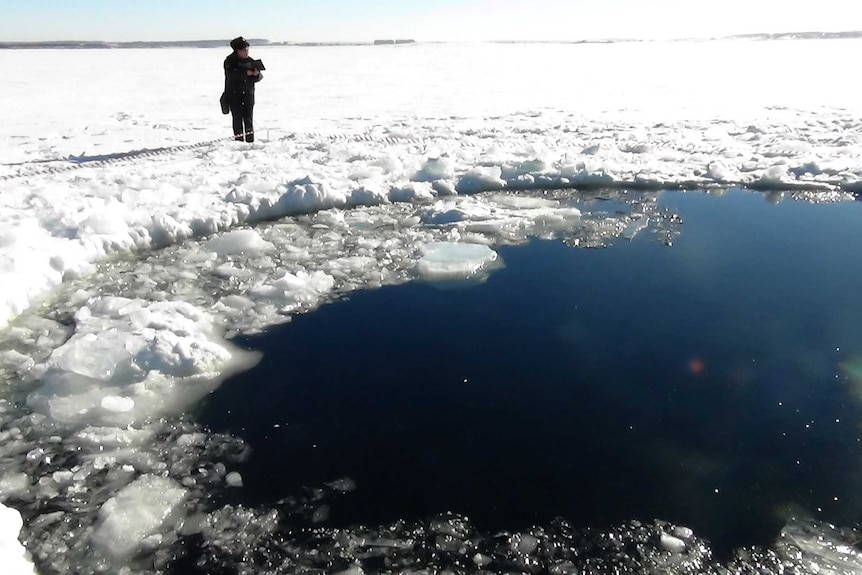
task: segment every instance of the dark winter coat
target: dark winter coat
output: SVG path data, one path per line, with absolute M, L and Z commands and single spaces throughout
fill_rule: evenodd
M 252 58 L 240 58 L 236 52 L 232 52 L 224 61 L 225 79 L 225 91 L 229 98 L 236 95 L 243 94 L 253 94 L 255 90 L 255 84 L 263 78 L 262 73 L 255 76 L 250 76 L 246 74 L 251 67 L 253 60 Z

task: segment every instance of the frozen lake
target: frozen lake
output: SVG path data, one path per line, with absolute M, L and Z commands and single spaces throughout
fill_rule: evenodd
M 481 571 L 688 570 L 718 573 L 713 548 L 732 569 L 859 571 L 856 524 L 858 340 L 858 198 L 862 190 L 862 111 L 847 64 L 860 40 L 755 42 L 735 41 L 608 44 L 431 44 L 373 47 L 251 47 L 268 67 L 257 96 L 255 145 L 230 141 L 229 120 L 217 111 L 224 49 L 0 51 L 6 67 L 25 57 L 33 73 L 9 81 L 3 91 L 17 105 L 0 111 L 0 559 L 30 553 L 41 573 L 276 572 Z M 406 479 L 389 475 L 385 459 L 396 459 Z M 265 393 L 246 394 L 252 378 Z M 420 437 L 429 450 L 409 450 Z M 731 549 L 759 544 L 732 558 Z M 378 331 L 351 331 L 355 322 Z M 165 76 L 176 61 L 183 73 Z

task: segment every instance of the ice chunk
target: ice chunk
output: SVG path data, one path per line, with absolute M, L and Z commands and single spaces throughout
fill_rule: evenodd
M 854 533 L 826 523 L 822 523 L 810 518 L 794 516 L 782 530 L 777 543 L 778 549 L 785 555 L 795 556 L 802 551 L 804 564 L 808 568 L 805 572 L 830 574 L 862 572 L 862 553 L 855 548 L 857 542 L 854 537 Z
M 788 168 L 784 165 L 779 164 L 771 167 L 764 171 L 760 179 L 760 183 L 778 183 L 786 181 L 788 177 Z
M 99 381 L 91 378 L 68 372 L 57 372 L 51 371 L 43 378 L 41 386 L 28 395 L 27 404 L 36 412 L 48 415 L 58 421 L 70 423 L 85 418 L 95 407 L 99 406 L 104 393 L 99 386 Z
M 470 217 L 466 212 L 455 208 L 444 211 L 440 211 L 439 207 L 435 206 L 436 207 L 418 210 L 417 213 L 423 223 L 430 225 L 434 225 L 443 226 L 455 223 L 466 220 Z
M 528 555 L 535 552 L 539 543 L 539 539 L 532 535 L 528 534 L 519 534 L 514 536 L 511 542 L 513 549 L 519 553 Z
M 16 510 L 0 505 L 0 562 L 4 575 L 34 575 L 36 571 L 25 548 L 18 542 L 18 536 L 23 524 L 22 518 Z
M 648 227 L 650 221 L 649 217 L 639 215 L 633 218 L 626 226 L 620 235 L 626 239 L 633 240 L 639 232 Z
M 52 474 L 52 480 L 59 485 L 63 485 L 73 482 L 74 474 L 70 471 L 66 470 L 64 471 L 57 471 Z
M 238 268 L 229 263 L 226 263 L 219 266 L 213 270 L 213 274 L 219 277 L 226 278 L 231 278 L 246 279 L 252 277 L 254 273 L 249 270 Z
M 82 308 L 82 311 L 87 311 L 91 315 L 99 315 L 111 317 L 120 317 L 141 309 L 142 305 L 141 301 L 123 297 L 115 296 L 105 296 L 94 299 L 86 308 Z
M 662 533 L 660 537 L 660 541 L 662 548 L 672 553 L 680 553 L 685 550 L 685 542 L 678 538 L 664 533 Z
M 713 162 L 708 165 L 706 176 L 717 181 L 727 181 L 733 179 L 734 175 L 731 169 L 721 162 Z
M 93 298 L 76 316 L 76 333 L 43 363 L 35 366 L 43 374 L 39 385 L 27 396 L 27 404 L 35 411 L 65 423 L 123 426 L 181 408 L 213 388 L 226 373 L 246 365 L 251 356 L 231 346 L 216 332 L 207 313 L 184 302 L 147 302 L 116 297 Z
M 172 480 L 146 474 L 124 488 L 104 504 L 99 511 L 99 523 L 93 536 L 94 543 L 104 551 L 115 558 L 120 559 L 126 557 L 136 550 L 145 539 L 154 535 L 174 518 L 187 492 Z
M 542 209 L 540 208 L 552 209 L 558 209 L 562 206 L 559 201 L 536 197 L 511 195 L 497 193 L 489 195 L 488 200 L 499 206 L 519 210 Z
M 457 191 L 463 193 L 476 193 L 484 191 L 500 190 L 506 188 L 506 183 L 501 177 L 502 171 L 499 166 L 484 167 L 480 166 L 473 169 L 467 173 L 461 178 L 456 187 Z
M 414 176 L 414 181 L 424 181 L 426 182 L 453 178 L 455 167 L 454 162 L 448 157 L 443 157 L 439 158 L 429 158 L 422 167 Z
M 270 285 L 259 286 L 250 291 L 251 296 L 272 302 L 285 309 L 297 307 L 303 304 L 313 305 L 318 302 L 321 296 L 331 291 L 335 284 L 334 277 L 320 271 L 316 271 L 310 274 L 306 272 L 299 272 L 295 274 L 287 273 Z
M 455 187 L 450 181 L 446 180 L 437 180 L 432 183 L 432 189 L 436 192 L 438 196 L 452 196 L 457 194 Z
M 181 447 L 199 446 L 204 445 L 206 439 L 206 435 L 202 433 L 187 433 L 182 435 L 177 438 L 176 444 Z
M 237 472 L 229 472 L 226 477 L 225 480 L 228 486 L 233 487 L 242 487 L 243 483 L 241 474 Z
M 343 205 L 346 199 L 343 194 L 330 190 L 325 182 L 320 182 L 309 176 L 289 183 L 285 192 L 279 197 L 277 202 L 266 210 L 263 206 L 258 215 L 263 218 L 281 217 L 288 214 L 308 212 L 314 209 L 323 209 Z
M 12 496 L 18 495 L 26 491 L 30 484 L 29 477 L 23 473 L 14 473 L 0 476 L 0 500 L 4 500 Z
M 157 370 L 162 373 L 178 377 L 186 377 L 197 374 L 205 373 L 216 366 L 226 364 L 231 358 L 231 352 L 224 347 L 197 334 L 193 336 L 181 336 L 168 331 L 159 331 L 146 347 L 135 356 L 135 363 L 146 370 Z
M 225 202 L 233 203 L 252 204 L 254 197 L 251 191 L 239 188 L 235 188 L 230 191 L 225 198 Z
M 258 252 L 273 247 L 269 243 L 262 239 L 260 235 L 254 230 L 234 230 L 209 240 L 206 244 L 206 249 L 213 251 L 222 256 Z
M 100 333 L 88 333 L 72 339 L 56 352 L 60 355 L 56 363 L 61 369 L 99 380 L 105 381 L 111 379 L 119 363 L 129 360 L 130 354 L 126 347 L 127 335 L 110 330 Z
M 393 188 L 389 191 L 388 197 L 391 202 L 412 202 L 416 203 L 422 201 L 428 201 L 433 199 L 432 188 L 430 184 L 422 182 L 410 183 L 406 185 Z
M 417 271 L 422 278 L 429 281 L 438 281 L 471 278 L 498 259 L 498 254 L 487 246 L 476 244 L 444 242 L 433 242 L 422 247 L 423 256 L 417 264 Z
M 230 295 L 220 299 L 217 305 L 226 308 L 232 308 L 241 311 L 247 311 L 254 308 L 254 302 L 250 299 L 246 297 L 238 295 Z
M 0 352 L 0 366 L 6 367 L 23 372 L 29 370 L 36 364 L 33 358 L 28 355 L 23 354 L 15 350 L 8 350 Z
M 139 430 L 130 428 L 124 429 L 120 429 L 113 427 L 94 427 L 90 426 L 80 431 L 68 440 L 72 444 L 98 450 L 122 447 L 138 447 L 150 439 L 154 433 L 150 430 Z
M 103 397 L 100 403 L 101 407 L 107 411 L 118 413 L 122 413 L 130 411 L 134 408 L 135 403 L 133 399 L 126 397 L 122 397 L 109 395 L 104 397 Z

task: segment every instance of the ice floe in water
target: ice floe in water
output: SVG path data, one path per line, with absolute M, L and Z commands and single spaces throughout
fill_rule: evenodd
M 229 373 L 254 364 L 254 355 L 242 352 L 219 338 L 207 314 L 185 302 L 147 302 L 114 296 L 92 298 L 74 314 L 77 331 L 44 361 L 29 368 L 28 378 L 39 382 L 39 386 L 27 396 L 27 404 L 34 412 L 48 416 L 56 422 L 73 425 L 111 425 L 123 427 L 179 411 L 204 395 Z
M 172 521 L 176 521 L 176 510 L 186 495 L 186 490 L 172 480 L 152 475 L 144 475 L 125 487 L 100 507 L 98 514 L 98 522 L 92 538 L 95 545 L 116 559 L 124 559 L 134 552 L 146 546 L 153 548 L 158 547 L 161 542 L 160 532 Z
M 420 278 L 429 281 L 437 281 L 475 278 L 481 274 L 487 275 L 495 264 L 499 266 L 499 259 L 497 253 L 485 245 L 464 243 L 442 242 L 435 242 L 424 245 L 420 249 L 422 255 L 417 264 L 417 271 Z

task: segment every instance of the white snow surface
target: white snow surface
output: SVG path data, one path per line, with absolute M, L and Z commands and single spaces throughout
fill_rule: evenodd
M 23 524 L 20 514 L 16 511 L 0 505 L 0 563 L 3 567 L 4 572 L 13 575 L 33 575 L 36 571 L 26 552 L 18 542 L 18 534 Z
M 0 50 L 0 64 L 10 70 L 26 60 L 28 74 L 5 81 L 3 95 L 15 106 L 0 106 L 0 416 L 4 418 L 0 455 L 22 461 L 19 467 L 0 469 L 0 503 L 108 493 L 92 483 L 106 481 L 112 496 L 80 505 L 93 525 L 72 539 L 93 552 L 99 568 L 167 538 L 208 481 L 189 470 L 211 439 L 198 429 L 163 433 L 165 418 L 182 412 L 235 370 L 245 369 L 258 359 L 226 341 L 232 334 L 259 331 L 346 292 L 417 279 L 469 278 L 500 264 L 494 246 L 575 231 L 573 245 L 600 245 L 608 238 L 630 238 L 661 219 L 647 199 L 630 215 L 590 217 L 555 195 L 526 192 L 576 187 L 657 190 L 668 187 L 749 187 L 849 200 L 862 189 L 862 107 L 846 57 L 862 49 L 861 40 L 757 42 L 734 41 L 597 44 L 447 44 L 341 47 L 254 47 L 268 67 L 257 91 L 255 144 L 231 141 L 229 118 L 218 113 L 223 49 Z M 0 505 L 0 559 L 13 575 L 33 572 L 17 542 L 18 513 Z M 221 484 L 240 485 L 242 477 L 221 465 L 213 474 Z M 75 466 L 57 469 L 53 453 L 75 452 Z M 17 413 L 7 394 L 25 395 L 28 414 Z M 45 524 L 75 525 L 68 512 L 45 518 Z M 46 562 L 54 543 L 39 548 Z

